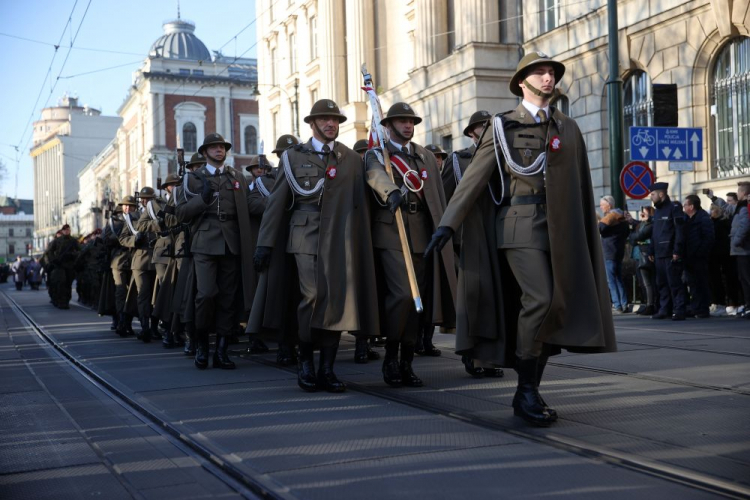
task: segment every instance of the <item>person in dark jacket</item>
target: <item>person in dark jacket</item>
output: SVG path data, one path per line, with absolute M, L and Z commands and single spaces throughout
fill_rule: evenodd
M 652 315 L 656 312 L 658 295 L 656 294 L 655 273 L 655 263 L 648 259 L 648 246 L 650 246 L 653 229 L 653 207 L 642 207 L 639 213 L 640 222 L 633 228 L 630 237 L 630 242 L 633 249 L 632 257 L 637 264 L 637 272 L 646 301 L 646 305 L 639 308 L 636 314 L 643 315 Z
M 715 240 L 714 228 L 709 214 L 701 208 L 700 198 L 696 195 L 688 195 L 683 204 L 683 209 L 687 217 L 685 228 L 685 273 L 690 294 L 690 302 L 689 315 L 704 319 L 710 317 L 709 311 L 710 303 L 708 259 Z
M 614 208 L 614 199 L 610 196 L 605 196 L 600 201 L 600 207 L 604 215 L 600 221 L 598 226 L 601 237 L 608 283 L 611 299 L 613 304 L 612 309 L 613 314 L 620 314 L 628 311 L 628 300 L 622 277 L 622 264 L 627 240 L 630 232 L 628 224 L 622 210 Z
M 714 229 L 714 243 L 708 260 L 711 303 L 711 316 L 727 316 L 727 308 L 736 308 L 739 304 L 739 284 L 735 260 L 730 255 L 730 241 L 729 237 L 731 226 L 731 220 L 720 206 L 713 203 L 710 208 L 710 214 Z
M 654 223 L 651 244 L 649 248 L 649 259 L 656 263 L 656 281 L 660 297 L 660 308 L 655 315 L 651 315 L 652 319 L 665 319 L 671 316 L 674 321 L 685 320 L 686 299 L 685 288 L 682 282 L 682 276 L 684 269 L 684 259 L 685 246 L 684 229 L 685 217 L 680 203 L 671 201 L 667 193 L 669 183 L 657 182 L 650 187 L 650 197 L 655 206 Z

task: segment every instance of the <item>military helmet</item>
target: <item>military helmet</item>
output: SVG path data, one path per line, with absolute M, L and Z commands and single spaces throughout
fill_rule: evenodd
M 251 168 L 259 167 L 265 169 L 270 170 L 273 166 L 269 161 L 263 154 L 263 156 L 257 155 L 259 156 L 253 156 L 245 167 L 245 170 L 249 172 L 253 169 Z
M 162 187 L 165 187 L 171 185 L 178 185 L 181 181 L 180 177 L 178 174 L 174 173 L 169 173 L 171 174 L 168 174 L 164 182 L 162 182 Z
M 305 123 L 311 123 L 314 118 L 325 116 L 333 116 L 339 118 L 339 123 L 344 123 L 347 119 L 347 117 L 341 113 L 337 104 L 333 101 L 329 99 L 321 99 L 314 103 L 309 115 L 304 118 Z
M 231 143 L 225 141 L 221 135 L 217 133 L 213 133 L 208 135 L 204 139 L 203 143 L 198 149 L 198 153 L 203 154 L 207 146 L 217 144 L 223 144 L 228 152 L 232 147 Z
M 195 166 L 200 166 L 206 164 L 207 161 L 205 157 L 200 153 L 195 153 L 191 156 L 190 161 L 185 166 L 189 168 Z
M 555 75 L 555 85 L 559 83 L 565 72 L 565 66 L 561 63 L 552 59 L 544 53 L 535 51 L 525 55 L 520 61 L 517 66 L 516 72 L 510 81 L 509 86 L 510 92 L 517 96 L 523 97 L 523 92 L 519 85 L 525 78 L 531 68 L 537 65 L 543 64 L 547 64 L 553 67 Z
M 150 199 L 155 198 L 155 190 L 151 187 L 146 186 L 141 189 L 139 193 L 139 197 L 142 199 Z
M 422 122 L 422 118 L 416 115 L 412 107 L 408 104 L 404 102 L 399 102 L 392 105 L 389 109 L 386 116 L 380 120 L 383 125 L 384 125 L 394 118 L 412 118 L 414 121 L 414 126 Z
M 118 205 L 122 205 L 137 206 L 137 203 L 135 197 L 130 195 L 127 195 L 122 198 L 118 204 Z
M 278 138 L 276 143 L 275 148 L 271 153 L 277 154 L 281 153 L 285 150 L 298 144 L 299 144 L 299 140 L 293 135 L 289 134 L 284 134 Z
M 472 114 L 470 118 L 469 123 L 464 130 L 462 134 L 470 138 L 469 132 L 477 125 L 488 121 L 491 119 L 491 115 L 488 111 L 484 110 L 480 110 Z
M 352 149 L 357 152 L 360 153 L 366 151 L 369 147 L 369 141 L 366 139 L 361 139 L 357 141 L 356 141 Z
M 434 144 L 430 144 L 426 146 L 425 147 L 425 148 L 436 156 L 440 156 L 444 159 L 447 158 L 448 154 L 439 146 Z

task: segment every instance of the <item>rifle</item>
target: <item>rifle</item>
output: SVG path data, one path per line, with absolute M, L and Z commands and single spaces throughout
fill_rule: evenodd
M 186 163 L 184 157 L 184 149 L 182 148 L 177 148 L 177 162 L 179 166 L 178 173 L 181 178 L 184 175 L 185 171 Z
M 394 182 L 394 177 L 389 154 L 386 145 L 389 139 L 387 132 L 381 124 L 382 116 L 382 109 L 375 88 L 371 74 L 367 72 L 366 65 L 362 64 L 361 70 L 364 81 L 363 90 L 368 94 L 372 111 L 371 144 L 375 142 L 381 148 L 386 172 L 390 179 Z M 419 313 L 423 312 L 423 306 L 417 282 L 410 249 L 405 229 L 401 208 L 397 207 L 394 216 L 396 221 L 410 287 L 416 310 Z

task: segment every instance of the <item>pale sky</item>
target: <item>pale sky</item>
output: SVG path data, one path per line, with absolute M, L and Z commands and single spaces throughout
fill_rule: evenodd
M 31 123 L 39 118 L 42 107 L 55 105 L 66 92 L 79 97 L 79 102 L 101 110 L 103 115 L 114 116 L 126 96 L 132 73 L 139 68 L 154 41 L 163 34 L 162 24 L 177 17 L 177 0 L 132 0 L 124 1 L 102 0 L 0 0 L 0 66 L 3 70 L 3 77 L 0 81 L 0 94 L 5 96 L 0 108 L 0 159 L 8 169 L 0 187 L 0 195 L 15 196 L 17 171 L 17 197 L 24 199 L 33 199 L 33 166 L 29 153 L 31 145 Z M 256 57 L 255 0 L 225 0 L 217 3 L 204 0 L 180 0 L 181 18 L 196 23 L 196 34 L 212 52 L 219 49 L 227 56 L 238 56 L 248 50 L 244 57 Z M 16 163 L 16 145 L 20 160 Z M 54 45 L 60 44 L 56 56 Z

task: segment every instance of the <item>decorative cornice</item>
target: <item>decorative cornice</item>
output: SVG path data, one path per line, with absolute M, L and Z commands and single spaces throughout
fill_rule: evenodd
M 254 87 L 257 82 L 249 80 L 229 77 L 206 75 L 182 75 L 173 73 L 161 72 L 142 72 L 144 79 L 159 81 L 185 82 L 202 84 L 209 83 L 229 84 L 239 86 Z

